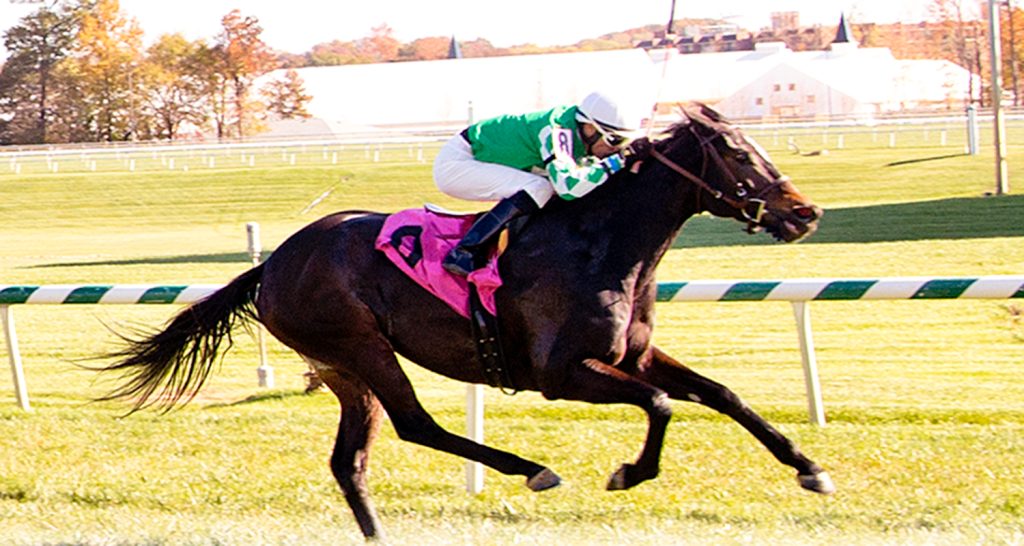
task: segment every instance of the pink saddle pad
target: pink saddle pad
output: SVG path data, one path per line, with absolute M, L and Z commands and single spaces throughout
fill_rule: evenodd
M 388 216 L 375 242 L 375 248 L 383 252 L 400 269 L 421 286 L 445 302 L 462 316 L 469 317 L 469 283 L 475 285 L 482 304 L 492 314 L 497 314 L 493 294 L 502 285 L 497 266 L 497 253 L 493 251 L 486 266 L 471 273 L 468 278 L 450 274 L 441 265 L 443 258 L 459 241 L 472 225 L 476 217 L 472 214 L 450 214 L 424 208 L 403 210 Z

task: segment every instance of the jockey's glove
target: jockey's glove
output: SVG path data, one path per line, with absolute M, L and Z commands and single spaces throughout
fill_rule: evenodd
M 622 170 L 626 165 L 626 158 L 620 153 L 615 153 L 600 160 L 597 164 L 601 167 L 610 175 Z

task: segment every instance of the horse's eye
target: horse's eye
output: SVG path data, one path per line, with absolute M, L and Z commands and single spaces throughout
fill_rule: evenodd
M 750 156 L 748 152 L 742 150 L 738 150 L 735 154 L 735 158 L 742 163 L 750 163 Z

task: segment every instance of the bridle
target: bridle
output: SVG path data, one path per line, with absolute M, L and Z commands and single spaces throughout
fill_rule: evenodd
M 752 231 L 761 226 L 761 221 L 765 212 L 766 202 L 763 197 L 768 192 L 784 184 L 790 180 L 787 176 L 781 175 L 777 177 L 769 184 L 760 189 L 757 193 L 751 196 L 746 189 L 749 184 L 741 183 L 727 166 L 725 160 L 711 142 L 713 138 L 707 139 L 698 134 L 693 127 L 693 121 L 690 119 L 690 131 L 697 139 L 705 158 L 703 163 L 706 167 L 708 156 L 712 159 L 727 178 L 729 183 L 738 189 L 733 196 L 712 186 L 702 178 L 685 169 L 655 149 L 650 150 L 652 157 L 682 176 L 716 199 L 721 201 L 740 211 L 743 217 L 748 223 L 748 231 Z M 765 163 L 769 162 L 757 149 L 753 150 Z M 722 136 L 722 132 L 717 132 L 715 137 Z

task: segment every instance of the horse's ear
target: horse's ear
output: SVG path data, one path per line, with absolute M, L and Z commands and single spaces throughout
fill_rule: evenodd
M 677 103 L 676 107 L 681 119 L 678 125 L 683 126 L 689 126 L 694 120 L 694 116 L 693 103 Z
M 670 125 L 664 132 L 664 134 L 670 134 L 673 136 L 679 136 L 681 132 L 687 129 L 693 124 L 692 111 L 689 109 L 687 104 L 681 103 L 677 103 L 675 109 L 679 116 L 679 120 Z
M 729 123 L 725 116 L 713 108 L 703 103 L 698 103 L 702 114 L 709 119 L 717 123 Z

